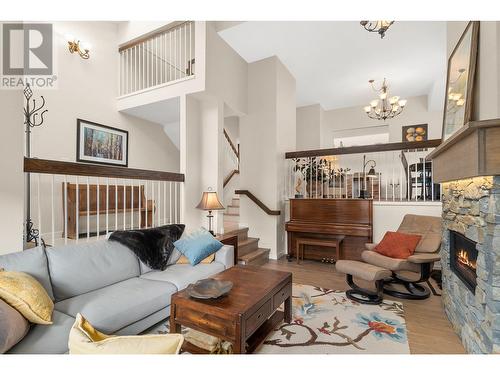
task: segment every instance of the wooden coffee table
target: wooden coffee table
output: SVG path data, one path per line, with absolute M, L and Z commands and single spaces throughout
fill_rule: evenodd
M 190 298 L 185 289 L 174 294 L 171 301 L 170 326 L 170 333 L 181 333 L 181 325 L 191 328 L 233 343 L 233 353 L 252 353 L 271 330 L 275 328 L 280 321 L 291 322 L 292 278 L 292 273 L 265 269 L 260 267 L 236 265 L 214 276 L 215 279 L 233 281 L 233 287 L 227 295 L 215 300 L 205 300 Z M 284 302 L 284 312 L 276 310 Z M 188 351 L 193 351 L 192 345 Z

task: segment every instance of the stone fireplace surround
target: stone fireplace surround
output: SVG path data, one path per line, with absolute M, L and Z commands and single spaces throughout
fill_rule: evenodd
M 443 232 L 441 252 L 441 260 L 443 284 L 443 300 L 445 311 L 455 330 L 459 335 L 466 350 L 470 353 L 500 353 L 500 175 L 491 177 L 478 177 L 443 183 L 442 188 L 443 212 Z M 476 247 L 478 251 L 477 266 L 477 284 L 474 295 L 450 268 L 450 230 L 458 232 L 477 243 Z

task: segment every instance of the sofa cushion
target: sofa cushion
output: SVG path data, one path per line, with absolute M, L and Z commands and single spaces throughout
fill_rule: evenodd
M 136 256 L 126 247 L 118 243 L 105 240 L 100 240 L 94 242 L 75 244 L 51 248 L 47 248 L 46 252 L 48 258 L 49 270 L 56 301 L 67 299 L 82 294 L 140 275 L 139 262 Z
M 107 335 L 97 330 L 80 314 L 78 314 L 69 336 L 69 348 L 70 354 L 164 354 L 178 354 L 182 346 L 184 339 L 182 334 L 154 334 L 134 336 L 121 336 Z
M 28 322 L 19 312 L 2 300 L 0 298 L 0 354 L 3 354 L 16 344 L 28 333 L 30 326 Z
M 75 320 L 75 318 L 55 310 L 53 312 L 53 325 L 33 325 L 25 338 L 11 349 L 8 353 L 19 354 L 62 354 L 68 352 L 68 339 L 70 330 Z
M 170 266 L 165 271 L 160 271 L 150 272 L 141 276 L 142 279 L 170 282 L 176 286 L 178 290 L 184 289 L 186 287 L 190 284 L 213 275 L 224 270 L 226 268 L 222 264 L 215 261 L 209 264 L 197 264 L 196 266 L 192 266 L 189 264 L 177 264 Z
M 47 257 L 42 247 L 42 246 L 18 252 L 0 256 L 0 268 L 3 268 L 8 271 L 15 271 L 27 273 L 36 279 L 44 287 L 51 299 L 54 299 L 54 296 L 49 275 Z
M 405 259 L 397 259 L 388 257 L 380 254 L 374 251 L 368 250 L 362 251 L 361 257 L 364 262 L 393 271 L 406 270 L 408 271 L 419 272 L 420 268 L 419 265 L 411 263 Z
M 196 265 L 210 255 L 218 251 L 223 245 L 221 242 L 214 238 L 212 234 L 202 227 L 201 229 L 191 233 L 185 237 L 179 240 L 174 243 L 175 247 L 187 258 L 192 265 Z
M 420 235 L 396 232 L 387 231 L 382 240 L 373 250 L 377 252 L 382 255 L 398 259 L 406 259 L 414 253 L 417 246 L 422 237 Z
M 170 303 L 171 295 L 177 291 L 177 288 L 171 283 L 160 281 L 154 281 L 137 278 L 133 278 L 115 284 L 56 303 L 56 309 L 74 317 L 79 313 L 86 317 L 93 324 L 95 328 L 106 333 L 113 333 L 126 326 L 138 321 L 163 308 L 167 308 Z
M 44 288 L 37 280 L 27 273 L 14 271 L 5 271 L 0 268 L 0 299 L 2 299 L 22 314 L 30 322 L 38 324 L 52 324 L 52 313 L 54 308 L 54 304 Z

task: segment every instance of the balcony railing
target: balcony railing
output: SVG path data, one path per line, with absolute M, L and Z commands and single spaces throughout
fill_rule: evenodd
M 120 85 L 119 90 L 120 96 L 126 95 L 184 80 L 195 75 L 195 23 L 191 21 L 185 22 L 176 22 L 173 26 L 127 44 L 119 48 L 120 60 Z
M 95 165 L 38 159 L 24 158 L 24 173 L 31 173 L 30 210 L 33 226 L 38 232 L 38 243 L 41 239 L 45 244 L 54 246 L 62 243 L 88 241 L 101 238 L 111 232 L 117 230 L 149 228 L 171 223 L 180 223 L 180 199 L 184 178 L 184 174 L 119 167 Z
M 285 198 L 308 198 L 312 199 L 335 198 L 341 199 L 364 198 L 370 198 L 375 201 L 412 202 L 440 201 L 440 185 L 433 182 L 432 162 L 426 160 L 426 156 L 441 143 L 440 139 L 421 142 L 407 143 L 396 143 L 292 152 L 286 153 L 286 165 Z

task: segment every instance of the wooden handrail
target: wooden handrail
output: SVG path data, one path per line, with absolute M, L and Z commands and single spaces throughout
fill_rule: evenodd
M 121 52 L 125 50 L 133 47 L 151 39 L 168 31 L 177 28 L 183 24 L 192 21 L 174 21 L 151 32 L 129 41 L 119 46 L 118 51 Z
M 230 145 L 230 146 L 234 153 L 237 157 L 239 160 L 239 150 L 237 149 L 232 141 L 229 136 L 225 129 L 223 129 L 223 132 L 225 137 Z
M 282 213 L 278 210 L 273 210 L 269 208 L 261 201 L 257 198 L 250 192 L 247 190 L 237 190 L 236 189 L 235 194 L 241 195 L 245 195 L 256 204 L 265 212 L 269 215 L 279 216 Z
M 239 174 L 239 170 L 234 169 L 234 170 L 231 171 L 228 176 L 227 175 L 223 182 L 223 188 L 229 183 L 232 178 L 233 177 L 237 174 Z
M 439 146 L 441 143 L 441 139 L 434 139 L 430 140 L 417 142 L 401 142 L 381 144 L 361 146 L 343 147 L 310 150 L 289 152 L 285 153 L 285 158 L 288 159 L 313 157 L 348 154 L 356 154 L 387 151 L 416 149 L 433 148 Z
M 62 175 L 120 178 L 145 180 L 162 181 L 184 182 L 185 179 L 184 174 L 169 172 L 158 171 L 112 166 L 107 166 L 70 162 L 30 158 L 24 158 L 24 172 L 29 173 L 55 174 Z

